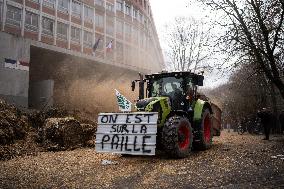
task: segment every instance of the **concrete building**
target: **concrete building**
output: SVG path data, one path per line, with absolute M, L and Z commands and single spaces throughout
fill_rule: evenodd
M 109 69 L 114 71 L 129 72 L 138 72 L 150 73 L 160 71 L 164 66 L 164 62 L 154 22 L 152 16 L 151 8 L 148 0 L 0 0 L 0 24 L 1 28 L 0 37 L 0 96 L 8 101 L 24 107 L 37 107 L 40 101 L 44 101 L 44 103 L 53 104 L 52 100 L 46 100 L 53 95 L 53 89 L 56 85 L 54 74 L 50 74 L 63 59 L 72 60 L 69 66 L 73 67 L 84 66 L 85 63 L 95 65 L 92 69 L 93 74 L 97 74 L 99 70 Z

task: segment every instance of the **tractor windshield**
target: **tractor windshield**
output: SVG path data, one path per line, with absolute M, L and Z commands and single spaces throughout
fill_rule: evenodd
M 173 98 L 178 94 L 182 94 L 183 90 L 182 85 L 182 78 L 168 77 L 164 78 L 159 78 L 156 80 L 154 80 L 151 87 L 149 96 L 153 97 L 166 96 Z

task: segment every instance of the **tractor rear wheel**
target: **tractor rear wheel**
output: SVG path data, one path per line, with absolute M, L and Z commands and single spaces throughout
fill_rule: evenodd
M 163 129 L 162 130 L 162 139 L 163 149 L 171 156 L 177 158 L 183 158 L 188 156 L 191 150 L 192 144 L 193 135 L 192 134 L 192 128 L 190 123 L 187 118 L 186 118 L 179 116 L 173 116 L 168 119 L 164 125 Z
M 208 108 L 207 108 L 203 110 L 202 114 L 201 125 L 199 133 L 198 141 L 196 142 L 194 142 L 194 148 L 198 150 L 204 150 L 209 149 L 212 145 L 213 132 L 213 128 L 212 117 L 210 112 Z

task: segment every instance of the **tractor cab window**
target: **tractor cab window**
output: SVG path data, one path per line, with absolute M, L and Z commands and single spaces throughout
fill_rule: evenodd
M 187 95 L 188 95 L 194 92 L 194 87 L 192 79 L 190 78 L 187 83 L 186 86 L 186 91 Z
M 174 98 L 174 97 L 176 94 L 177 93 L 182 93 L 183 90 L 182 85 L 182 78 L 178 79 L 174 77 L 168 77 L 166 78 L 160 78 L 154 81 L 153 81 L 150 93 L 150 96 L 154 97 L 163 96 L 168 96 Z
M 182 91 L 182 88 L 180 83 L 178 82 L 169 82 L 170 83 L 166 83 L 164 86 L 164 92 L 168 94 L 170 94 L 177 91 Z
M 186 84 L 186 99 L 190 101 L 192 104 L 192 102 L 194 98 L 195 89 L 193 83 L 192 78 L 190 78 Z
M 160 95 L 160 87 L 157 81 L 155 81 L 152 86 L 152 95 L 151 96 L 155 97 Z
M 189 88 L 193 88 L 193 84 L 192 79 L 191 77 L 187 83 L 187 87 Z

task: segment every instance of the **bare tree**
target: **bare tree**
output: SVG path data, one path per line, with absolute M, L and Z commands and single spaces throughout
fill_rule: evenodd
M 283 47 L 284 43 L 284 0 L 199 0 L 212 8 L 213 11 L 224 14 L 223 20 L 218 22 L 226 29 L 226 33 L 219 40 L 223 46 L 223 50 L 227 51 L 230 57 L 239 56 L 236 62 L 236 65 L 253 60 L 256 64 L 252 65 L 257 72 L 263 72 L 268 79 L 278 88 L 283 100 L 284 98 L 284 81 L 283 83 L 284 69 L 283 57 L 284 49 Z
M 166 38 L 168 49 L 166 52 L 166 54 L 170 61 L 168 66 L 171 68 L 173 67 L 174 70 L 185 71 L 193 70 L 195 72 L 203 68 L 210 68 L 206 62 L 210 57 L 209 45 L 210 35 L 210 29 L 206 28 L 204 22 L 199 20 L 194 19 L 189 17 L 177 17 L 172 24 L 166 26 Z
M 252 65 L 255 62 L 253 62 L 243 64 L 239 67 L 235 71 L 230 77 L 227 83 L 210 90 L 205 91 L 206 95 L 208 95 L 213 102 L 218 104 L 222 109 L 224 122 L 230 122 L 231 124 L 236 126 L 239 121 L 248 118 L 252 118 L 256 116 L 256 112 L 262 108 L 266 108 L 271 109 L 275 117 L 274 121 L 275 125 L 272 125 L 272 129 L 277 132 L 280 131 L 280 126 L 278 123 L 277 118 L 279 114 L 277 110 L 284 108 L 284 101 L 281 101 L 281 95 L 275 91 L 274 91 L 272 86 L 264 76 L 264 73 L 256 73 Z

